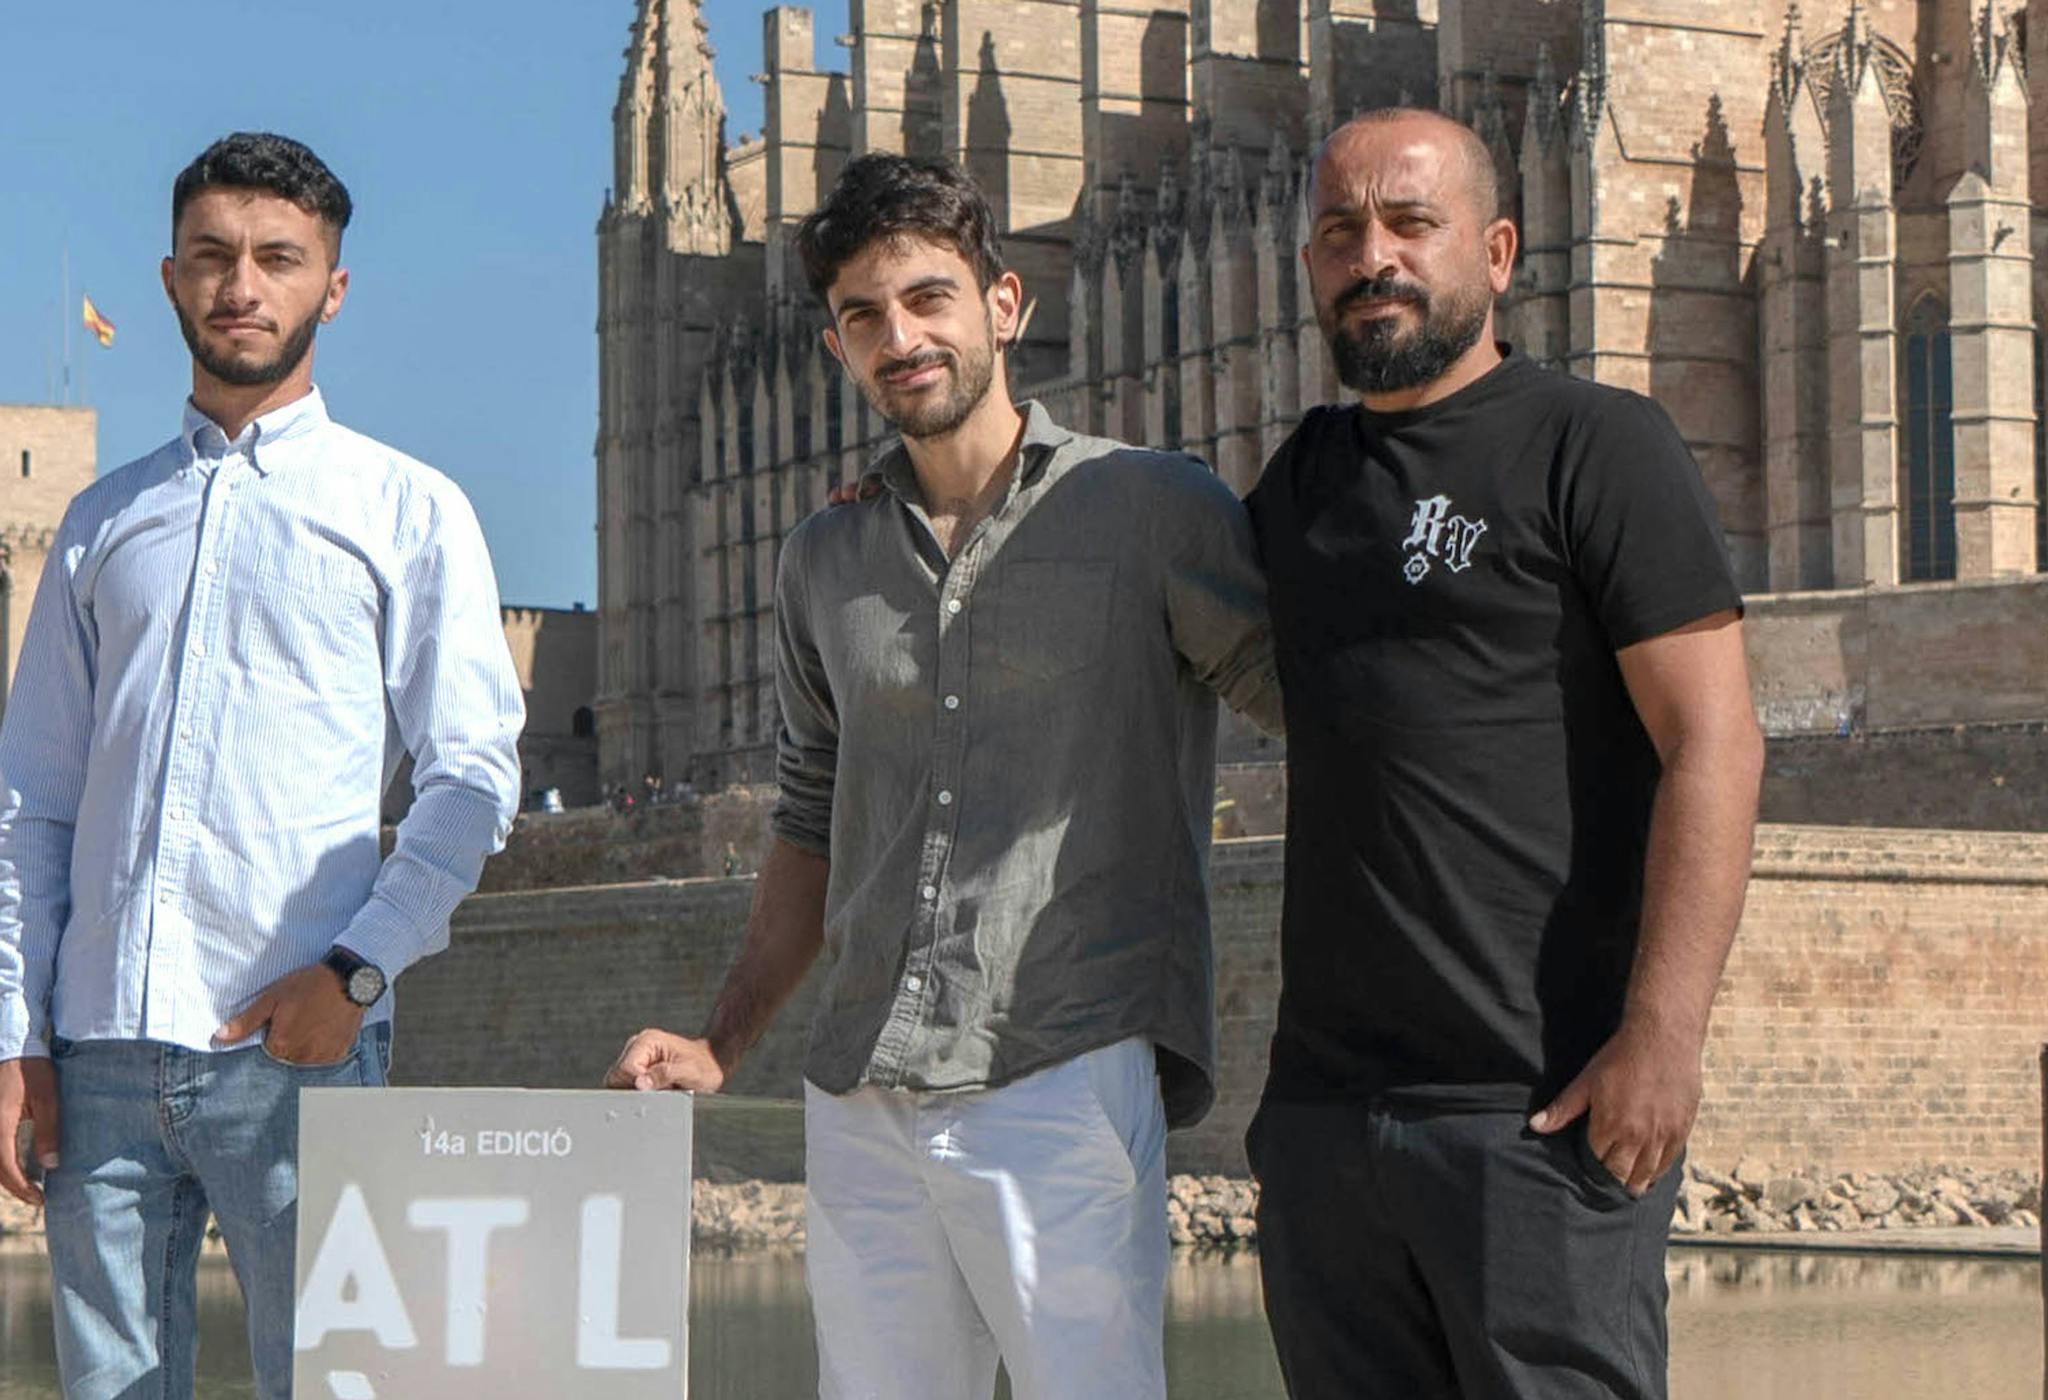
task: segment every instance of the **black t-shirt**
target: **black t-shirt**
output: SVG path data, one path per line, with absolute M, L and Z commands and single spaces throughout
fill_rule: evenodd
M 1651 399 L 1540 368 L 1512 350 L 1497 368 L 1449 398 L 1410 413 L 1376 414 L 1357 406 L 1316 408 L 1279 449 L 1248 501 L 1268 575 L 1287 717 L 1289 781 L 1281 1003 L 1268 1093 L 1294 1100 L 1392 1093 L 1446 1106 L 1526 1108 L 1568 1082 L 1617 1027 L 1636 942 L 1647 831 L 1660 763 L 1622 682 L 1615 651 L 1741 603 L 1701 475 L 1667 416 Z

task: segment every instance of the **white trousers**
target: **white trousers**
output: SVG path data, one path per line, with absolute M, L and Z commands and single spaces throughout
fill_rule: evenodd
M 1016 1400 L 1164 1400 L 1163 1302 L 1168 1256 L 1164 1159 L 1165 1125 L 1152 1045 L 1131 1038 L 991 1090 L 954 1093 L 893 1092 L 869 1087 L 838 1097 L 806 1085 L 807 1229 L 806 1272 L 817 1323 L 821 1400 L 988 1400 L 1001 1356 Z

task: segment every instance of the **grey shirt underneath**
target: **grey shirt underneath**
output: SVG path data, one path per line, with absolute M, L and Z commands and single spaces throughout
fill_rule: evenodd
M 994 1086 L 1134 1034 L 1159 1046 L 1167 1119 L 1176 1126 L 1199 1120 L 1213 1099 L 1214 987 L 1206 878 L 1214 790 L 1215 694 L 1274 733 L 1281 723 L 1264 588 L 1244 507 L 1198 459 L 1068 433 L 1030 402 L 1020 458 L 1006 496 L 949 563 L 930 527 L 907 454 L 899 444 L 878 463 L 887 489 L 874 499 L 812 515 L 786 541 L 777 584 L 780 800 L 772 824 L 782 840 L 831 859 L 824 931 L 829 962 L 811 1030 L 807 1078 L 830 1093 L 861 1086 L 949 1091 Z

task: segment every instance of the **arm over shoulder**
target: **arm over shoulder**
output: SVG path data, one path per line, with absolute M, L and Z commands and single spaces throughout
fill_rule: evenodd
M 1175 647 L 1199 679 L 1230 706 L 1276 737 L 1285 730 L 1264 575 L 1246 508 L 1225 483 L 1197 458 L 1174 455 L 1160 468 L 1157 507 L 1150 512 L 1163 573 L 1167 615 Z

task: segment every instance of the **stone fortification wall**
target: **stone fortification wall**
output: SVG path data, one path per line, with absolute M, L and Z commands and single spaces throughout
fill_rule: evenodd
M 1745 630 L 1756 706 L 1770 743 L 1761 812 L 1768 822 L 1909 828 L 2048 831 L 2048 628 L 2048 575 L 1989 583 L 1929 584 L 1852 591 L 1752 595 Z M 523 820 L 504 856 L 487 868 L 484 889 L 493 891 L 723 873 L 727 844 L 734 846 L 742 871 L 759 868 L 773 786 L 734 787 L 705 800 L 702 810 L 661 808 L 624 814 L 582 812 Z M 1283 746 L 1226 717 L 1219 782 L 1230 805 L 1218 811 L 1220 835 L 1275 836 L 1284 828 Z
M 1801 735 L 1768 738 L 1761 809 L 1764 819 L 1781 823 L 1986 831 L 2048 832 L 2048 721 L 2000 725 L 1953 725 L 1841 736 Z
M 1772 737 L 1851 735 L 1973 725 L 2011 725 L 2048 720 L 2048 631 L 2039 622 L 2048 612 L 2048 575 L 1989 583 L 1929 584 L 1845 592 L 1768 594 L 1749 597 L 1745 634 L 1759 721 Z
M 1982 1170 L 2038 1169 L 2041 1137 L 2035 1057 L 2048 1032 L 2048 837 L 1765 827 L 1745 924 L 1718 1001 L 1695 1159 L 1713 1164 L 1755 1161 L 1838 1171 L 1892 1171 L 1943 1161 Z M 409 972 L 400 987 L 399 1082 L 568 1086 L 593 1084 L 627 1035 L 645 1025 L 700 1026 L 741 932 L 753 885 L 749 879 L 612 886 L 475 897 L 458 912 L 451 951 Z M 1260 1087 L 1278 990 L 1279 841 L 1224 842 L 1212 862 L 1222 1059 L 1218 1107 L 1205 1123 L 1172 1139 L 1174 1171 L 1242 1173 L 1241 1137 Z M 733 1092 L 774 1099 L 799 1096 L 803 1036 L 815 993 L 813 978 L 741 1069 Z
M 1745 631 L 1757 710 L 1770 742 L 1762 811 L 1773 822 L 2048 831 L 2048 632 L 2038 621 L 2048 613 L 2048 576 L 1995 583 L 1929 584 L 1845 592 L 1752 596 Z
M 660 878 L 689 879 L 724 875 L 729 851 L 739 873 L 759 870 L 771 841 L 767 822 L 777 794 L 773 786 L 741 786 L 689 800 L 637 806 L 621 812 L 601 805 L 554 814 L 526 813 L 517 820 L 503 853 L 486 864 L 479 888 L 485 894 L 610 884 Z

